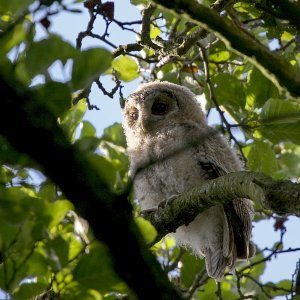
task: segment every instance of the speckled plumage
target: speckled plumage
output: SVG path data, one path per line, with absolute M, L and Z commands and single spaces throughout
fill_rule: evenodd
M 227 173 L 241 170 L 242 166 L 237 156 L 229 147 L 226 141 L 217 132 L 207 125 L 203 112 L 193 93 L 184 87 L 166 82 L 152 82 L 140 86 L 127 100 L 123 112 L 123 126 L 127 141 L 127 149 L 130 160 L 130 173 L 134 181 L 135 196 L 140 202 L 142 209 L 148 209 L 157 207 L 159 203 L 199 185 L 203 182 Z M 235 266 L 237 258 L 248 259 L 254 252 L 250 239 L 251 234 L 253 210 L 251 202 L 246 199 L 235 199 L 226 206 L 221 205 L 215 206 L 200 214 L 187 226 L 180 226 L 173 235 L 179 243 L 190 247 L 195 254 L 205 257 L 208 275 L 218 280 L 222 279 L 226 268 L 232 270 Z

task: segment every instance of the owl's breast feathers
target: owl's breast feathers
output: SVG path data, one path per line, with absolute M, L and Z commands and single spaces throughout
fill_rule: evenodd
M 139 143 L 135 143 L 133 147 L 128 146 L 128 153 L 131 161 L 130 170 L 131 176 L 134 178 L 136 174 L 148 168 L 149 167 L 171 159 L 181 153 L 195 149 L 200 146 L 209 136 L 213 136 L 217 134 L 215 130 L 206 126 L 204 128 L 195 122 L 189 121 L 177 124 L 172 124 L 153 134 L 146 135 L 142 138 L 139 138 Z

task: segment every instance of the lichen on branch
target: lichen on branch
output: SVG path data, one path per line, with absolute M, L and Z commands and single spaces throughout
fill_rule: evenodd
M 223 204 L 237 198 L 248 198 L 255 202 L 256 205 L 279 215 L 288 214 L 292 214 L 300 216 L 300 185 L 289 181 L 277 181 L 261 173 L 242 171 L 228 174 L 209 181 L 182 194 L 176 198 L 166 202 L 155 211 L 143 212 L 143 217 L 150 221 L 157 230 L 159 238 L 171 232 L 175 232 L 178 227 L 189 224 L 200 213 L 215 205 Z

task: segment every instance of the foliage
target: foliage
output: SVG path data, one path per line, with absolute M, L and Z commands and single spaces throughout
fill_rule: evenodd
M 0 70 L 7 78 L 11 73 L 26 86 L 36 92 L 54 114 L 69 140 L 84 153 L 99 170 L 103 180 L 115 194 L 130 188 L 130 181 L 127 173 L 128 159 L 125 153 L 126 144 L 120 123 L 105 129 L 102 137 L 97 137 L 95 126 L 84 119 L 87 108 L 93 108 L 89 96 L 92 84 L 96 84 L 104 95 L 112 97 L 118 93 L 123 100 L 122 85 L 137 78 L 147 81 L 159 79 L 187 86 L 205 100 L 208 119 L 216 112 L 221 117 L 216 127 L 229 138 L 245 160 L 249 170 L 259 171 L 278 179 L 300 180 L 300 106 L 299 97 L 287 90 L 278 89 L 276 77 L 267 67 L 261 68 L 253 59 L 228 46 L 228 38 L 218 32 L 208 31 L 206 26 L 184 15 L 179 17 L 172 11 L 141 0 L 132 0 L 132 5 L 145 8 L 140 21 L 121 22 L 115 19 L 113 3 L 88 0 L 80 4 L 80 11 L 73 4 L 50 0 L 30 1 L 2 0 L 0 4 Z M 48 299 L 134 299 L 133 293 L 114 271 L 114 259 L 105 244 L 94 239 L 94 234 L 59 188 L 43 174 L 43 169 L 29 157 L 14 150 L 4 136 L 0 136 L 0 288 L 14 299 L 41 299 L 47 295 Z M 220 285 L 207 277 L 203 260 L 198 259 L 186 249 L 179 249 L 171 238 L 167 237 L 155 244 L 151 248 L 171 282 L 179 288 L 186 299 L 269 299 L 283 295 L 294 299 L 298 298 L 296 273 L 279 282 L 261 283 L 260 278 L 267 267 L 266 262 L 278 255 L 294 249 L 284 249 L 283 240 L 285 230 L 284 219 L 261 210 L 255 219 L 274 218 L 281 233 L 280 240 L 271 248 L 259 250 L 251 262 L 240 262 L 235 275 L 227 274 Z M 276 1 L 222 1 L 204 1 L 203 5 L 237 26 L 242 34 L 251 35 L 254 43 L 264 46 L 275 57 L 274 64 L 279 56 L 295 73 L 295 83 L 299 78 L 300 47 L 299 40 L 299 23 L 295 22 L 295 15 L 300 18 L 299 10 L 290 10 L 296 2 L 283 1 L 284 5 Z M 51 15 L 64 10 L 74 14 L 86 9 L 90 12 L 90 20 L 85 30 L 78 34 L 76 49 L 60 36 L 51 33 Z M 132 42 L 127 45 L 114 45 L 110 40 L 108 31 L 112 22 L 132 36 Z M 64 67 L 71 62 L 72 70 L 64 82 L 56 82 L 49 70 L 57 60 Z M 137 217 L 136 222 L 149 245 L 154 241 L 156 233 L 154 228 L 144 219 Z M 99 44 L 95 48 L 82 50 L 81 46 L 86 37 L 94 37 Z M 115 86 L 110 93 L 100 81 L 101 76 L 112 76 Z M 42 25 L 48 33 L 46 38 L 37 41 L 37 25 Z M 102 35 L 94 25 L 96 18 L 102 18 L 105 30 Z M 130 193 L 129 198 L 137 212 L 138 207 Z M 34 84 L 37 78 L 43 78 L 39 84 Z

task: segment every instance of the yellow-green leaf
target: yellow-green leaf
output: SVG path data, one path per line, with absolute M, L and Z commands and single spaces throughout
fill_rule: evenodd
M 134 59 L 130 57 L 125 55 L 120 57 L 116 59 L 112 62 L 112 66 L 117 72 L 120 79 L 126 82 L 131 81 L 135 79 L 139 76 L 138 67 L 137 63 Z
M 157 232 L 156 230 L 150 222 L 140 217 L 136 217 L 135 221 L 139 228 L 144 238 L 146 243 L 149 244 L 154 240 L 157 234 Z

